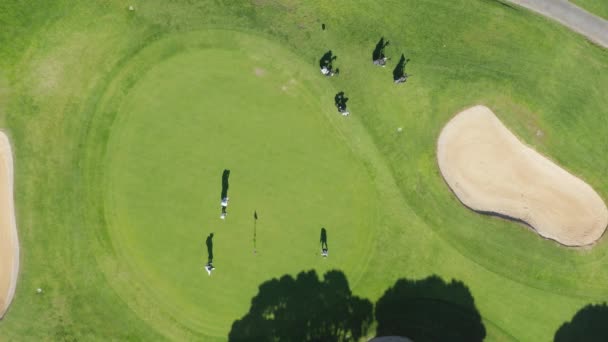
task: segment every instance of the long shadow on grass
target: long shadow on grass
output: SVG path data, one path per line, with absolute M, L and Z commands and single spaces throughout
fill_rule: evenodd
M 603 342 L 608 341 L 608 306 L 604 303 L 597 305 L 587 305 L 575 314 L 571 321 L 563 324 L 555 333 L 554 340 L 556 342 L 583 341 L 588 342 Z
M 377 60 L 385 57 L 384 52 L 385 47 L 389 45 L 389 41 L 385 41 L 383 36 L 376 45 L 372 53 L 372 61 L 376 61 Z
M 402 54 L 399 60 L 399 61 L 393 71 L 393 79 L 394 81 L 398 80 L 404 76 L 405 74 L 405 67 L 406 65 L 409 61 L 409 59 L 406 59 L 404 54 Z
M 320 238 L 321 248 L 324 249 L 328 249 L 327 239 L 327 231 L 323 226 L 321 229 Z
M 307 341 L 356 341 L 366 334 L 372 320 L 373 305 L 370 301 L 352 295 L 345 275 L 339 271 L 328 271 L 320 281 L 315 271 L 300 272 L 295 279 L 289 275 L 285 275 L 278 279 L 272 279 L 260 285 L 258 294 L 252 299 L 250 311 L 243 317 L 233 323 L 229 336 L 229 341 L 292 341 L 296 342 Z
M 469 289 L 460 281 L 453 280 L 448 284 L 436 275 L 420 280 L 399 279 L 394 286 L 388 289 L 376 304 L 375 315 L 377 322 L 377 336 L 404 336 L 417 342 L 432 341 L 466 341 L 471 342 L 482 341 L 485 337 L 486 331 Z
M 222 184 L 221 199 L 223 199 L 227 197 L 228 196 L 229 182 L 230 170 L 226 169 L 225 168 L 222 174 Z
M 213 260 L 213 238 L 214 234 L 212 232 L 206 239 L 206 244 L 208 255 L 208 263 L 211 264 Z

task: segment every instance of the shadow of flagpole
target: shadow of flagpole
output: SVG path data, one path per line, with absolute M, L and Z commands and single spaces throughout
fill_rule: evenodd
M 258 218 L 257 211 L 254 210 L 254 221 L 253 240 L 253 253 L 255 254 L 257 253 L 256 244 L 257 223 Z

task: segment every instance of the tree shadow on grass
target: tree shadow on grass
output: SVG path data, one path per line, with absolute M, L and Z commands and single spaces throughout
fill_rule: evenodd
M 566 322 L 556 331 L 554 338 L 554 342 L 568 342 L 572 341 L 599 342 L 603 342 L 608 341 L 608 306 L 605 303 L 597 305 L 587 305 L 575 314 L 570 322 Z
M 308 341 L 356 341 L 366 334 L 372 320 L 373 305 L 370 301 L 352 295 L 348 282 L 344 274 L 339 271 L 328 271 L 320 281 L 315 271 L 300 272 L 295 279 L 289 275 L 285 275 L 278 279 L 272 279 L 260 285 L 258 294 L 252 299 L 250 311 L 243 317 L 233 323 L 229 336 L 229 341 L 291 341 L 295 342 Z
M 485 338 L 486 332 L 473 298 L 469 290 L 462 282 L 453 280 L 448 284 L 435 275 L 421 280 L 399 279 L 394 286 L 388 289 L 376 304 L 375 315 L 377 322 L 377 336 L 404 336 L 417 342 L 432 341 L 465 341 L 472 342 L 481 341 Z

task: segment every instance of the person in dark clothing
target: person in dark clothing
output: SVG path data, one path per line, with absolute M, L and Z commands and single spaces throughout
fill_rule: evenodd
M 386 61 L 390 58 L 384 57 L 378 59 L 373 61 L 373 64 L 376 65 L 384 67 L 386 66 Z
M 348 99 L 349 98 L 345 97 L 344 92 L 340 92 L 334 97 L 336 107 L 337 107 L 339 112 L 344 116 L 346 116 L 350 114 L 348 110 L 347 109 L 346 103 Z
M 215 268 L 211 263 L 207 263 L 205 266 L 205 268 L 209 276 L 211 275 L 211 273 Z
M 404 83 L 407 81 L 408 76 L 405 72 L 403 75 L 394 81 L 395 84 Z
M 221 199 L 221 214 L 220 218 L 223 219 L 225 219 L 227 215 L 227 209 L 229 197 L 225 197 Z
M 337 68 L 335 72 L 333 69 L 333 61 L 337 59 L 337 56 L 333 55 L 332 51 L 330 50 L 323 55 L 319 61 L 321 73 L 326 76 L 333 76 L 337 74 L 338 73 L 338 69 Z

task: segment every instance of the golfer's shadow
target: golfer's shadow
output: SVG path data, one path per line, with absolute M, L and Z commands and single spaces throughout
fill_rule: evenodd
M 393 71 L 393 78 L 395 81 L 398 80 L 405 75 L 405 66 L 409 61 L 410 60 L 405 58 L 404 54 L 402 54 L 400 59 L 398 63 Z
M 332 67 L 332 62 L 337 59 L 337 56 L 333 55 L 332 51 L 330 50 L 324 54 L 319 61 L 319 64 L 320 68 L 326 67 L 329 69 L 333 68 Z
M 372 53 L 372 61 L 376 61 L 377 60 L 385 57 L 384 52 L 384 48 L 389 45 L 389 41 L 385 42 L 383 37 L 382 37 L 377 44 L 375 48 Z
M 230 170 L 226 169 L 225 168 L 222 174 L 222 184 L 221 199 L 223 199 L 227 197 L 229 186 L 229 182 Z
M 329 249 L 328 248 L 327 239 L 327 232 L 325 228 L 321 228 L 320 238 L 321 248 L 325 250 Z
M 208 255 L 208 264 L 211 264 L 213 260 L 213 233 L 210 233 L 206 240 L 206 244 Z

